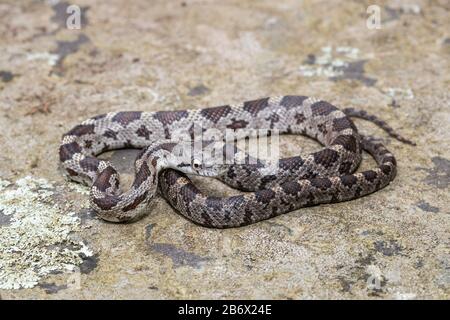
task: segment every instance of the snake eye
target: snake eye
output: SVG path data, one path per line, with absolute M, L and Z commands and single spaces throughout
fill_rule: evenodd
M 192 165 L 193 169 L 197 170 L 201 168 L 201 161 L 197 159 L 193 159 L 192 161 Z

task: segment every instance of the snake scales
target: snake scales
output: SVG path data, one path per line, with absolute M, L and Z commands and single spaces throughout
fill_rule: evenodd
M 411 143 L 394 132 L 386 123 L 364 112 L 351 109 L 340 110 L 327 102 L 303 96 L 282 96 L 249 101 L 240 104 L 193 110 L 146 112 L 116 112 L 96 116 L 81 123 L 63 135 L 59 151 L 61 166 L 70 179 L 91 185 L 90 204 L 100 217 L 108 221 L 121 222 L 136 219 L 148 210 L 148 205 L 155 196 L 158 188 L 166 200 L 185 217 L 200 225 L 219 228 L 234 227 L 250 224 L 306 206 L 350 200 L 364 196 L 383 188 L 393 180 L 396 174 L 396 159 L 382 144 L 370 138 L 360 136 L 349 116 L 360 117 L 374 122 L 400 141 Z M 276 173 L 268 173 L 263 163 L 259 161 L 255 164 L 212 165 L 192 157 L 187 162 L 173 154 L 178 142 L 174 140 L 174 132 L 181 129 L 192 135 L 195 123 L 205 128 L 244 130 L 257 129 L 278 130 L 280 134 L 303 134 L 318 140 L 325 148 L 308 155 L 279 159 Z M 120 148 L 142 148 L 135 162 L 135 178 L 130 189 L 124 192 L 119 189 L 119 174 L 109 162 L 98 159 L 97 155 L 105 151 Z M 214 197 L 206 195 L 196 188 L 185 173 L 215 176 L 232 187 L 251 192 L 229 197 Z M 371 170 L 355 173 L 361 159 L 362 148 L 376 159 L 377 167 Z M 234 148 L 231 157 L 243 151 Z M 230 151 L 222 145 L 224 154 Z

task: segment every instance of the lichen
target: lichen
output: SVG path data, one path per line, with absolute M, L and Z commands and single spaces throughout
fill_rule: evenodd
M 389 96 L 392 98 L 408 99 L 409 100 L 414 99 L 414 95 L 412 89 L 408 88 L 386 88 L 382 90 Z
M 55 189 L 53 184 L 42 178 L 28 176 L 18 180 L 13 184 L 4 180 L 0 180 L 0 212 L 6 216 L 10 216 L 10 224 L 0 226 L 0 289 L 11 289 L 30 288 L 36 286 L 41 278 L 54 271 L 65 271 L 72 272 L 77 269 L 85 257 L 93 256 L 93 252 L 82 240 L 71 237 L 72 233 L 80 230 L 80 223 L 79 218 L 74 216 L 73 212 L 63 213 L 60 207 L 51 199 Z
M 29 53 L 26 55 L 26 59 L 29 61 L 40 60 L 46 61 L 50 66 L 55 66 L 60 58 L 58 54 L 56 54 L 45 52 L 35 52 L 33 53 Z
M 341 47 L 334 48 L 330 46 L 325 47 L 322 47 L 319 55 L 310 55 L 305 65 L 301 65 L 299 69 L 300 75 L 307 77 L 318 76 L 335 77 L 344 75 L 344 67 L 348 66 L 349 62 L 357 60 L 359 57 L 359 48 Z
M 359 81 L 368 86 L 373 86 L 377 80 L 366 76 L 365 74 L 364 65 L 368 60 L 359 58 L 360 54 L 360 50 L 356 48 L 341 46 L 334 48 L 330 46 L 321 47 L 321 51 L 319 55 L 310 54 L 304 64 L 299 67 L 299 74 L 304 77 L 311 77 L 315 76 L 320 77 L 326 77 L 333 81 L 345 80 L 346 79 Z
M 79 183 L 74 183 L 72 182 L 68 185 L 69 189 L 70 189 L 80 194 L 85 195 L 89 195 L 90 191 L 90 189 L 86 186 Z

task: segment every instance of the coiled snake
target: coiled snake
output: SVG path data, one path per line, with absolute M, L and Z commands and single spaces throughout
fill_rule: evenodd
M 100 217 L 108 221 L 121 222 L 135 219 L 147 211 L 149 202 L 156 196 L 158 186 L 163 197 L 178 211 L 187 218 L 203 226 L 221 228 L 241 226 L 253 223 L 306 206 L 350 200 L 364 196 L 383 188 L 393 180 L 396 174 L 396 159 L 382 144 L 370 138 L 360 136 L 349 116 L 361 117 L 374 122 L 400 141 L 411 143 L 394 132 L 386 123 L 364 112 L 351 109 L 340 110 L 327 102 L 304 96 L 282 96 L 249 101 L 240 104 L 193 110 L 146 112 L 118 112 L 99 115 L 82 122 L 64 135 L 59 150 L 60 162 L 69 179 L 91 185 L 90 204 Z M 317 140 L 326 147 L 309 155 L 279 159 L 276 172 L 268 171 L 265 162 L 258 160 L 252 164 L 219 164 L 197 159 L 195 153 L 187 160 L 173 152 L 178 147 L 187 145 L 175 140 L 174 131 L 185 130 L 192 138 L 195 124 L 200 124 L 202 128 L 222 130 L 229 129 L 249 130 L 243 136 L 250 136 L 253 129 L 267 129 L 284 134 L 304 134 Z M 119 174 L 109 162 L 98 159 L 97 155 L 105 151 L 120 148 L 143 148 L 135 162 L 135 178 L 130 189 L 124 192 L 119 189 Z M 229 197 L 215 197 L 207 195 L 198 190 L 185 173 L 215 176 L 232 187 L 251 192 Z M 370 153 L 377 162 L 377 168 L 353 174 L 360 163 L 362 149 Z M 233 159 L 244 152 L 225 143 L 215 148 Z M 244 154 L 247 160 L 251 157 Z

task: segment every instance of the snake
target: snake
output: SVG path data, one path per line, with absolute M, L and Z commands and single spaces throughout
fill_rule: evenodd
M 366 111 L 349 108 L 341 110 L 330 103 L 316 98 L 298 95 L 285 95 L 265 98 L 238 103 L 205 108 L 168 111 L 125 111 L 105 113 L 85 120 L 63 135 L 59 149 L 59 159 L 63 174 L 71 180 L 90 186 L 89 202 L 91 207 L 101 219 L 113 222 L 126 222 L 136 220 L 149 212 L 154 199 L 160 194 L 177 211 L 186 218 L 199 225 L 212 228 L 227 228 L 248 225 L 308 206 L 346 201 L 362 197 L 386 187 L 396 177 L 397 165 L 395 157 L 378 139 L 360 134 L 350 117 L 357 117 L 374 122 L 394 138 L 409 144 L 414 144 L 397 133 L 384 121 Z M 296 134 L 308 136 L 323 145 L 321 149 L 310 154 L 277 159 L 269 165 L 268 161 L 252 156 L 246 151 L 236 147 L 236 135 L 230 141 L 223 138 L 214 139 L 201 137 L 200 152 L 192 152 L 196 131 L 221 133 L 227 131 L 240 132 L 240 138 L 246 139 L 266 131 L 269 137 L 276 134 Z M 135 175 L 131 187 L 124 191 L 120 187 L 119 173 L 110 162 L 97 157 L 103 152 L 123 148 L 141 149 L 134 163 Z M 240 194 L 225 197 L 211 196 L 199 190 L 189 178 L 190 174 L 214 177 L 234 188 L 244 191 Z M 377 163 L 374 168 L 357 173 L 363 150 L 369 153 Z M 206 147 L 210 147 L 211 154 L 220 154 L 230 161 L 213 161 L 203 154 Z

